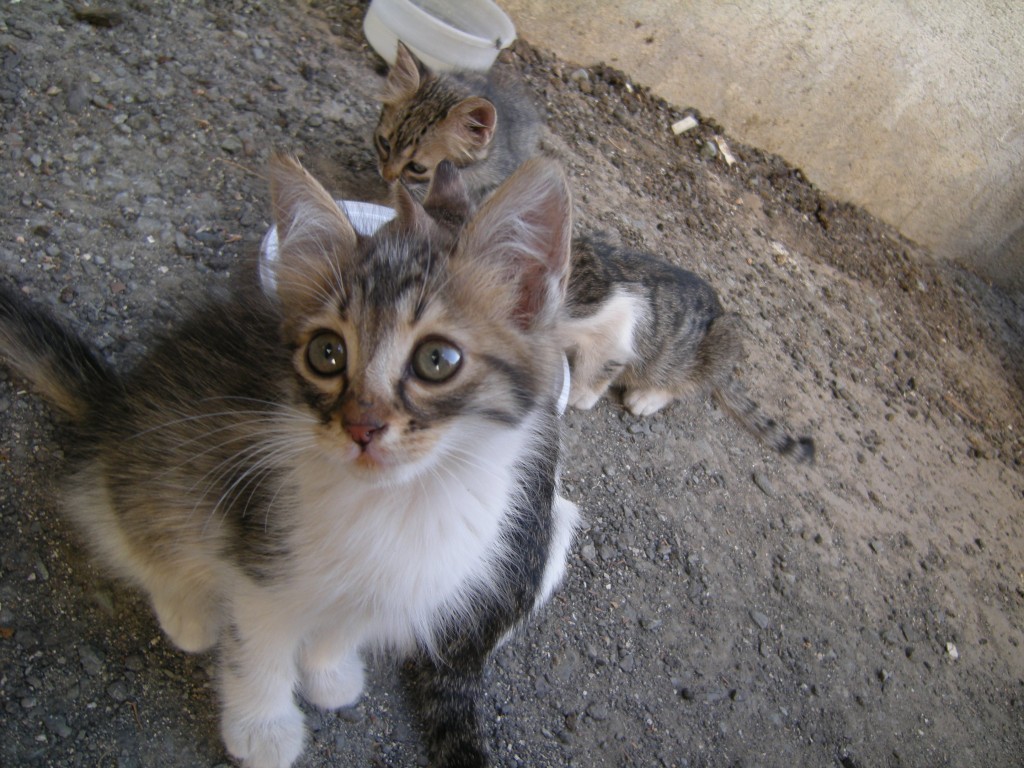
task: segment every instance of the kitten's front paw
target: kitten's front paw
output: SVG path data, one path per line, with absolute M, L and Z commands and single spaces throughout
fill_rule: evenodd
M 303 668 L 302 677 L 302 692 L 307 701 L 323 709 L 332 710 L 352 706 L 358 701 L 364 686 L 364 675 L 363 666 L 358 653 L 352 653 L 333 666 L 327 668 L 311 669 Z
M 289 712 L 269 720 L 234 719 L 226 713 L 222 725 L 222 735 L 225 745 L 232 756 L 242 761 L 244 768 L 289 768 L 303 751 L 305 736 L 302 713 L 293 705 Z
M 672 394 L 663 390 L 631 390 L 624 394 L 623 401 L 630 412 L 637 416 L 648 416 L 654 414 L 674 399 Z

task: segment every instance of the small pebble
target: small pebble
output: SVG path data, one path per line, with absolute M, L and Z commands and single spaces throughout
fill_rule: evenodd
M 766 495 L 770 497 L 774 497 L 776 492 L 774 486 L 766 475 L 759 471 L 755 471 L 752 477 L 754 484 Z
M 589 94 L 593 92 L 593 86 L 588 71 L 584 69 L 579 69 L 570 74 L 570 79 L 575 82 L 580 91 L 586 94 Z
M 60 738 L 65 739 L 72 735 L 73 731 L 64 716 L 48 716 L 44 718 L 44 722 L 49 730 L 56 734 Z
M 91 676 L 96 676 L 102 671 L 103 665 L 103 660 L 99 653 L 88 644 L 84 644 L 79 647 L 79 656 L 83 667 L 87 674 Z
M 122 681 L 116 681 L 106 688 L 108 695 L 115 701 L 119 703 L 125 701 L 128 697 L 128 690 L 126 684 Z
M 220 144 L 221 149 L 230 154 L 239 154 L 243 149 L 243 142 L 236 136 L 231 135 L 223 139 Z

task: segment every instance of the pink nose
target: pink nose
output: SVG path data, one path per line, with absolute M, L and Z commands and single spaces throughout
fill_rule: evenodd
M 387 428 L 387 424 L 382 424 L 378 422 L 368 423 L 346 424 L 344 428 L 356 443 L 364 447 L 370 444 L 373 439 Z

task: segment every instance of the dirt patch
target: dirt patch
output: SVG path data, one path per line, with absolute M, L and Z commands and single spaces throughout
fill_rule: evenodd
M 548 116 L 547 148 L 565 164 L 575 189 L 578 226 L 656 252 L 707 277 L 750 328 L 743 378 L 765 407 L 818 440 L 818 464 L 800 469 L 764 450 L 706 401 L 682 402 L 651 419 L 633 419 L 614 400 L 565 418 L 565 488 L 587 517 L 564 587 L 535 624 L 496 655 L 484 708 L 499 764 L 537 766 L 937 766 L 1024 765 L 1024 302 L 930 256 L 863 212 L 824 196 L 781 159 L 733 142 L 705 115 L 697 128 L 676 138 L 669 127 L 690 111 L 665 104 L 615 70 L 564 63 L 521 42 L 503 58 L 526 78 Z M 73 12 L 79 5 L 10 4 L 0 14 L 0 164 L 7 182 L 0 191 L 0 272 L 64 316 L 120 365 L 138 356 L 150 330 L 173 320 L 186 297 L 224 286 L 248 261 L 269 223 L 262 169 L 271 147 L 297 150 L 340 197 L 383 198 L 370 146 L 380 65 L 361 37 L 363 3 L 163 2 L 114 4 L 99 16 Z M 61 444 L 48 411 L 0 373 L 0 687 L 3 765 L 211 766 L 228 761 L 219 740 L 210 656 L 187 657 L 170 649 L 141 600 L 96 569 L 59 513 Z M 302 766 L 421 764 L 420 744 L 388 664 L 381 663 L 363 703 L 341 714 L 309 713 L 313 734 Z M 728 166 L 715 137 L 726 141 L 736 162 Z

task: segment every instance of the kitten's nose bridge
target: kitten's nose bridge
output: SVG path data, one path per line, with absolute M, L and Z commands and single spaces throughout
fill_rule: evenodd
M 399 178 L 401 174 L 401 167 L 393 163 L 382 163 L 380 172 L 386 182 L 392 182 Z
M 369 445 L 375 438 L 379 438 L 388 427 L 388 423 L 384 412 L 373 403 L 353 397 L 342 405 L 340 414 L 342 427 L 355 443 L 363 447 Z

